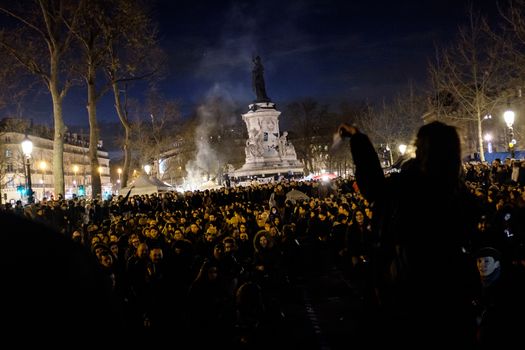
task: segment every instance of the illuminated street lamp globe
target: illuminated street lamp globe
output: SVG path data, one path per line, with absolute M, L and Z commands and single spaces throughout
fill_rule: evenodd
M 511 110 L 506 110 L 503 115 L 505 123 L 508 125 L 506 126 L 510 128 L 513 126 L 515 118 L 515 113 Z
M 26 134 L 24 139 L 21 143 L 22 151 L 26 159 L 26 172 L 27 194 L 27 203 L 34 203 L 34 199 L 32 187 L 31 176 L 31 171 L 30 162 L 31 154 L 33 150 L 33 144 Z
M 22 142 L 21 145 L 23 153 L 28 159 L 29 157 L 30 159 L 33 148 L 33 144 L 31 140 L 26 136 Z
M 151 171 L 151 165 L 147 164 L 145 166 L 144 164 L 144 169 L 147 175 L 149 175 Z
M 404 155 L 407 149 L 407 145 L 405 144 L 400 144 L 398 147 L 398 149 L 401 155 Z

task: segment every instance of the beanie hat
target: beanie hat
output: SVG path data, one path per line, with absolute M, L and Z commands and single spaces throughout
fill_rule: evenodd
M 476 258 L 485 257 L 493 257 L 495 261 L 500 261 L 501 259 L 501 252 L 496 249 L 492 247 L 483 247 L 476 252 L 475 256 Z

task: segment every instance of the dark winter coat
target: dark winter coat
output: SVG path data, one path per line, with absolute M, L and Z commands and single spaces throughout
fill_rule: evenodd
M 477 223 L 476 200 L 461 183 L 453 187 L 429 176 L 423 176 L 415 159 L 407 162 L 400 173 L 385 177 L 375 149 L 366 135 L 358 133 L 351 137 L 351 149 L 356 168 L 357 183 L 364 196 L 372 205 L 380 239 L 377 274 L 377 286 L 380 291 L 382 305 L 386 308 L 396 326 L 391 328 L 399 344 L 407 344 L 421 336 L 432 341 L 440 340 L 444 344 L 467 344 L 469 336 L 467 328 L 469 301 L 476 275 L 475 267 L 467 254 L 469 235 L 474 232 Z

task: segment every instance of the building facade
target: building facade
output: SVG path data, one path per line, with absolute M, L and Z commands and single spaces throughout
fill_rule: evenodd
M 2 153 L 0 178 L 2 202 L 11 202 L 19 200 L 27 202 L 27 182 L 25 158 L 22 152 L 21 143 L 26 136 L 24 133 L 7 131 L 0 134 L 0 145 Z M 66 134 L 64 146 L 64 166 L 65 198 L 71 198 L 75 196 L 91 196 L 91 166 L 89 160 L 89 144 L 76 134 Z M 33 142 L 33 150 L 29 162 L 29 166 L 31 178 L 31 187 L 34 193 L 34 198 L 37 203 L 44 197 L 50 198 L 59 195 L 54 190 L 53 165 L 53 139 L 28 134 L 27 137 Z M 108 152 L 101 149 L 103 144 L 99 143 L 98 152 L 99 171 L 101 178 L 103 195 L 112 193 L 112 185 L 110 179 L 110 161 Z

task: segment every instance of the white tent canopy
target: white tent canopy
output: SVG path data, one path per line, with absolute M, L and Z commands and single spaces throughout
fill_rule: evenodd
M 130 186 L 121 189 L 119 194 L 126 195 L 131 187 L 132 189 L 130 196 L 136 195 L 149 194 L 162 192 L 173 191 L 175 190 L 175 188 L 164 182 L 155 177 L 149 177 L 145 174 L 142 174 L 130 184 Z

